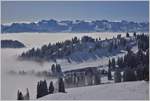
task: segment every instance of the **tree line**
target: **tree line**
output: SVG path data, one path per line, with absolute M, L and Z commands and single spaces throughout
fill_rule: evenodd
M 46 80 L 42 81 L 42 80 L 38 82 L 37 87 L 37 98 L 39 98 L 49 94 L 53 94 L 55 90 L 55 88 L 52 80 L 50 83 L 48 88 L 47 83 L 47 81 Z M 66 91 L 65 90 L 65 86 L 63 78 L 58 78 L 58 92 L 60 92 L 65 93 Z
M 28 52 L 23 52 L 20 56 L 21 58 L 26 59 L 31 59 L 39 61 L 40 60 L 48 61 L 52 61 L 56 62 L 56 59 L 67 59 L 69 63 L 71 62 L 71 58 L 69 56 L 73 53 L 79 51 L 84 51 L 85 49 L 88 50 L 89 54 L 90 52 L 94 52 L 98 49 L 102 49 L 107 48 L 108 52 L 112 52 L 113 50 L 115 51 L 117 49 L 126 47 L 127 43 L 129 43 L 128 40 L 127 40 L 119 34 L 117 37 L 117 38 L 101 40 L 101 38 L 93 38 L 88 36 L 84 36 L 80 39 L 76 37 L 74 37 L 70 40 L 66 40 L 63 42 L 58 42 L 53 44 L 49 43 L 48 45 L 44 45 L 40 48 L 34 49 L 36 48 L 33 48 L 27 51 Z M 91 43 L 94 45 L 90 47 L 88 47 L 90 42 Z M 108 45 L 105 45 L 105 43 L 108 43 Z M 130 36 L 128 35 L 127 35 L 128 37 Z
M 95 85 L 101 84 L 101 72 L 95 67 L 85 67 L 87 68 L 73 70 L 67 71 L 63 74 L 65 75 L 64 78 L 65 82 L 67 87 L 69 88 L 76 87 L 86 86 Z

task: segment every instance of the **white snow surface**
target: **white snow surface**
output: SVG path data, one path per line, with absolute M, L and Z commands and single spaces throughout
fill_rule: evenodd
M 149 98 L 149 83 L 144 81 L 137 81 L 135 82 L 128 82 L 118 83 L 108 84 L 92 86 L 82 87 L 66 89 L 66 92 L 68 93 L 58 93 L 50 94 L 39 99 L 42 100 L 148 100 Z

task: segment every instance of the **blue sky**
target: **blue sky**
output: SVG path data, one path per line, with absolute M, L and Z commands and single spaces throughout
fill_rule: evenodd
M 148 21 L 149 17 L 149 6 L 148 1 L 74 1 L 76 2 L 70 1 L 5 1 L 1 2 L 1 21 L 2 23 L 23 22 L 30 21 L 28 22 L 38 21 L 43 19 L 47 19 L 66 20 L 99 20 L 106 19 L 112 21 L 128 20 L 129 21 L 143 22 Z

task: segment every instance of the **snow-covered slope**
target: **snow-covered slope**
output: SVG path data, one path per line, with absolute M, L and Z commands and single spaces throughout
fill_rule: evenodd
M 44 70 L 49 71 L 52 64 L 51 62 L 37 63 L 38 62 L 28 61 L 19 61 L 17 58 L 21 53 L 28 50 L 33 47 L 40 47 L 45 44 L 48 44 L 49 42 L 54 43 L 61 41 L 60 42 L 65 40 L 70 39 L 75 36 L 76 36 L 79 38 L 80 38 L 85 35 L 90 36 L 94 38 L 99 38 L 100 36 L 103 41 L 105 38 L 109 39 L 115 37 L 119 34 L 124 37 L 127 34 L 125 33 L 110 33 L 108 32 L 104 33 L 77 33 L 79 34 L 73 33 L 57 33 L 52 34 L 46 33 L 24 33 L 18 34 L 20 33 L 6 34 L 2 34 L 1 40 L 11 39 L 12 40 L 17 40 L 25 44 L 26 48 L 18 49 L 1 49 L 1 80 L 2 78 L 1 87 L 2 94 L 1 96 L 3 100 L 9 100 L 16 99 L 17 95 L 17 91 L 18 89 L 22 91 L 24 95 L 27 87 L 29 89 L 30 97 L 30 99 L 36 99 L 37 82 L 40 80 L 46 79 L 43 77 L 41 77 L 26 75 L 21 76 L 15 75 L 13 75 L 9 74 L 9 71 L 13 71 L 18 73 L 20 71 L 24 71 L 30 73 L 33 71 L 37 72 L 46 71 Z M 107 70 L 106 66 L 108 63 L 109 58 L 116 58 L 122 56 L 123 56 L 124 53 L 120 53 L 120 54 L 113 56 L 105 56 L 101 57 L 96 60 L 91 60 L 85 61 L 81 63 L 74 63 L 76 62 L 71 63 L 71 64 L 65 61 L 59 60 L 58 59 L 57 63 L 61 64 L 62 70 L 63 71 L 65 71 L 87 67 L 104 66 L 103 68 L 104 68 Z M 48 84 L 51 80 L 51 78 L 47 80 L 47 78 L 46 78 Z M 105 78 L 104 82 L 102 79 L 102 83 L 103 83 L 107 82 Z M 136 47 L 132 49 L 135 51 L 138 48 Z M 131 33 L 130 33 L 131 35 L 133 34 Z
M 42 100 L 144 100 L 149 99 L 149 83 L 148 83 L 144 81 L 137 81 L 135 82 L 129 82 L 117 83 L 101 85 L 93 86 L 83 87 L 67 89 L 66 90 L 67 93 L 57 93 L 45 96 L 39 99 Z

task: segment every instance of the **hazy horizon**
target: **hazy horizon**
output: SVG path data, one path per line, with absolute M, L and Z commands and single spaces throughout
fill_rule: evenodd
M 125 20 L 129 21 L 140 22 L 148 22 L 149 20 L 149 2 L 147 1 L 2 1 L 1 6 L 1 12 L 2 10 L 1 17 L 1 23 L 4 24 L 16 22 L 34 22 L 42 20 L 54 19 L 59 21 L 62 20 L 99 20 L 118 21 Z

